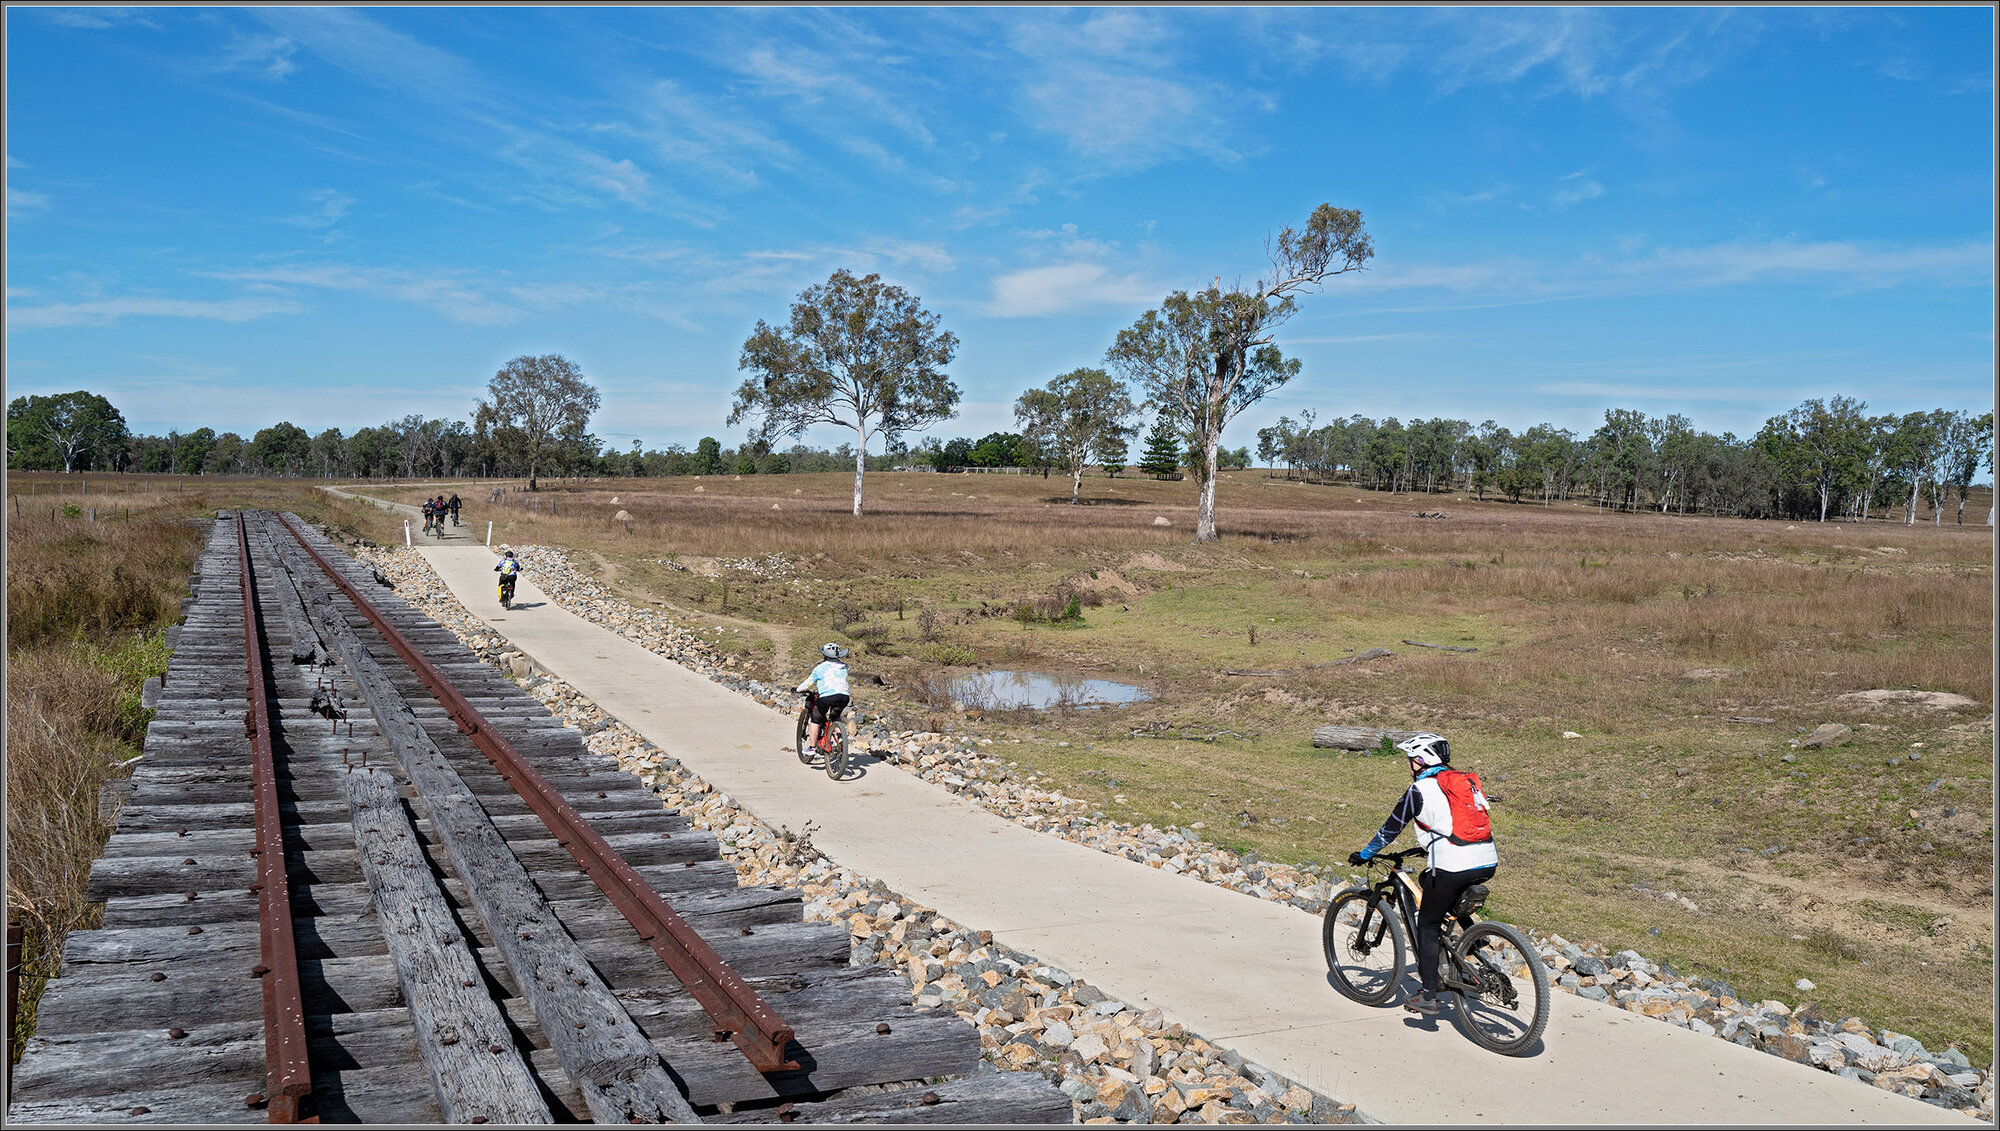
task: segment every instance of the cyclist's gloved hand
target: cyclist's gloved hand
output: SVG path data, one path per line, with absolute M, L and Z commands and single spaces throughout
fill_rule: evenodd
M 1364 865 L 1371 859 L 1370 855 L 1363 852 L 1358 851 L 1350 854 L 1348 858 L 1348 863 L 1353 866 L 1359 866 Z

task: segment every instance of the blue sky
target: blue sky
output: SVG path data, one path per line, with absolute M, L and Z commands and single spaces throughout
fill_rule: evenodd
M 1279 339 L 1304 373 L 1231 426 L 1224 443 L 1244 446 L 1281 413 L 1455 418 L 1592 430 L 1611 406 L 1687 414 L 1698 428 L 1744 435 L 1809 396 L 1855 395 L 1879 411 L 1993 406 L 1993 12 L 1989 9 L 1429 9 L 7 8 L 7 396 L 85 388 L 108 395 L 136 430 L 362 427 L 413 412 L 464 419 L 497 367 L 520 353 L 564 353 L 604 391 L 594 431 L 619 448 L 723 437 L 741 344 L 758 318 L 779 323 L 798 292 L 839 268 L 876 272 L 918 294 L 962 343 L 952 371 L 965 399 L 942 436 L 1007 429 L 1018 393 L 1101 357 L 1117 332 L 1171 290 L 1257 275 L 1266 237 L 1324 202 L 1362 210 L 1377 252 L 1370 269 L 1307 298 Z

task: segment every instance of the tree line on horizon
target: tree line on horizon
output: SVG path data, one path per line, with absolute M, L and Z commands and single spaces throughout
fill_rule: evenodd
M 1807 401 L 1768 422 L 1748 439 L 1696 430 L 1683 414 L 1652 417 L 1626 408 L 1607 410 L 1603 424 L 1587 437 L 1543 422 L 1518 434 L 1488 419 L 1477 426 L 1451 419 L 1373 420 L 1357 415 L 1319 425 L 1311 411 L 1259 431 L 1259 458 L 1315 483 L 1336 481 L 1380 490 L 1428 492 L 1461 490 L 1483 499 L 1489 491 L 1519 502 L 1551 503 L 1581 498 L 1602 508 L 1800 520 L 1866 520 L 1871 511 L 1899 508 L 1910 523 L 1923 502 L 1937 518 L 1955 493 L 1959 522 L 1974 479 L 1994 468 L 1993 413 L 1939 410 L 1869 416 L 1865 402 L 1840 396 Z
M 1938 517 L 1954 500 L 1961 523 L 1966 499 L 1980 472 L 1993 472 L 1993 414 L 1943 410 L 1869 416 L 1864 402 L 1836 397 L 1809 401 L 1772 419 L 1752 438 L 1698 431 L 1686 417 L 1612 408 L 1590 436 L 1544 423 L 1517 432 L 1491 421 L 1349 417 L 1320 425 L 1312 409 L 1258 430 L 1255 457 L 1270 475 L 1392 493 L 1462 492 L 1544 505 L 1581 500 L 1604 508 L 1757 518 L 1864 520 L 1869 513 L 1898 508 L 1909 522 L 1920 507 Z M 346 434 L 334 427 L 313 434 L 285 420 L 246 437 L 208 428 L 157 436 L 130 434 L 119 411 L 100 395 L 82 392 L 15 399 L 8 410 L 9 469 L 381 479 L 519 478 L 530 474 L 529 445 L 496 429 L 490 401 L 467 422 L 408 416 Z M 1198 440 L 1160 413 L 1131 464 L 1137 405 L 1102 422 L 1078 460 L 1066 460 L 1061 413 L 1034 414 L 1036 389 L 1015 405 L 1025 430 L 887 443 L 882 454 L 865 456 L 868 471 L 1012 468 L 1047 476 L 1056 471 L 1178 478 L 1201 458 Z M 533 469 L 541 475 L 598 478 L 824 473 L 853 469 L 854 447 L 776 446 L 753 435 L 734 447 L 707 435 L 695 445 L 620 451 L 574 425 L 553 428 Z M 1217 449 L 1221 470 L 1250 468 L 1253 454 L 1248 446 Z

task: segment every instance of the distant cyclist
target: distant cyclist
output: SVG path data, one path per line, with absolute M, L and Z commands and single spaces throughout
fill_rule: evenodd
M 511 548 L 503 551 L 502 558 L 493 569 L 501 575 L 498 582 L 498 597 L 503 607 L 510 607 L 511 602 L 520 573 L 520 566 Z
M 1442 923 L 1465 889 L 1493 878 L 1499 860 L 1486 815 L 1489 805 L 1475 774 L 1450 769 L 1449 741 L 1433 733 L 1419 733 L 1396 745 L 1407 755 L 1413 780 L 1369 845 L 1348 857 L 1350 864 L 1361 866 L 1398 836 L 1406 824 L 1416 823 L 1416 839 L 1426 851 L 1429 866 L 1419 877 L 1423 892 L 1417 923 L 1417 964 L 1422 992 L 1404 1004 L 1408 1011 L 1429 1015 L 1438 1013 L 1438 961 Z
M 820 650 L 823 659 L 796 690 L 800 693 L 816 692 L 812 714 L 814 747 L 825 750 L 824 733 L 829 720 L 839 720 L 850 699 L 849 671 L 844 661 L 847 650 L 834 643 L 826 643 Z
M 422 506 L 423 524 L 422 533 L 430 534 L 435 520 L 435 509 L 434 500 L 428 497 L 424 501 Z
M 459 518 L 461 505 L 458 495 L 454 492 L 446 504 L 450 512 L 453 527 L 460 526 Z

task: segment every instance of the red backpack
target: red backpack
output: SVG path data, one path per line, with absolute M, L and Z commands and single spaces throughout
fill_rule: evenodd
M 1462 846 L 1489 842 L 1493 839 L 1488 811 L 1476 803 L 1475 794 L 1482 794 L 1477 776 L 1473 772 L 1448 769 L 1434 776 L 1447 801 L 1454 830 L 1447 836 L 1451 843 Z M 1435 834 L 1436 830 L 1418 821 L 1419 828 Z

